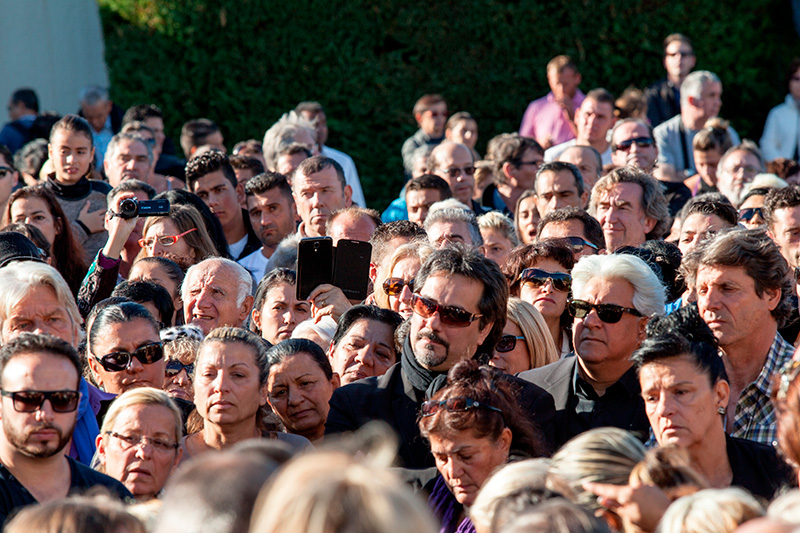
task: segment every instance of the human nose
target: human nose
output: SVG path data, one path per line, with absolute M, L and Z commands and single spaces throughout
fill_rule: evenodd
M 399 300 L 403 303 L 405 303 L 410 304 L 412 297 L 412 292 L 409 287 L 408 285 L 404 285 L 399 296 Z
M 674 402 L 671 400 L 670 395 L 662 393 L 659 398 L 656 408 L 655 412 L 656 416 L 663 418 L 668 418 L 674 414 Z
M 164 246 L 159 242 L 157 238 L 152 241 L 152 243 L 147 243 L 146 248 L 150 248 L 152 256 L 160 256 L 164 254 L 166 250 Z
M 149 437 L 142 436 L 139 441 L 139 442 L 134 445 L 136 457 L 145 460 L 150 458 L 153 450 L 153 446 L 149 438 Z
M 223 392 L 228 390 L 228 377 L 226 372 L 222 371 L 217 373 L 217 375 L 212 383 L 215 392 Z
M 371 367 L 374 360 L 374 354 L 369 346 L 365 346 L 357 351 L 356 354 L 355 361 L 363 365 L 364 366 Z
M 311 197 L 311 204 L 313 207 L 317 207 L 322 205 L 323 203 L 322 202 L 320 193 L 314 193 Z
M 45 399 L 42 404 L 37 410 L 35 415 L 37 420 L 44 421 L 54 420 L 55 413 L 53 410 L 52 405 L 49 399 Z
M 287 310 L 283 315 L 284 324 L 291 325 L 289 324 L 294 324 L 298 321 L 296 319 L 295 312 L 291 310 Z
M 288 404 L 292 406 L 298 405 L 303 401 L 303 396 L 301 392 L 294 387 L 289 387 L 287 397 L 288 395 Z

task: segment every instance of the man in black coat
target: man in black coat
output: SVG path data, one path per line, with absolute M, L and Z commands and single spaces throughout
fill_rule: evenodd
M 416 292 L 413 301 L 414 312 L 410 321 L 410 330 L 405 339 L 400 362 L 392 366 L 384 376 L 367 378 L 337 389 L 330 401 L 331 406 L 326 425 L 326 434 L 355 430 L 372 420 L 381 420 L 389 424 L 396 432 L 400 441 L 399 458 L 403 466 L 410 468 L 424 468 L 434 466 L 434 461 L 427 444 L 421 436 L 417 424 L 419 406 L 446 383 L 447 371 L 460 361 L 472 358 L 487 360 L 502 333 L 505 322 L 508 289 L 506 281 L 496 264 L 474 251 L 460 246 L 449 246 L 435 252 L 425 263 L 415 279 Z M 548 439 L 552 412 L 552 402 L 542 390 L 509 375 L 508 379 L 518 384 L 520 403 Z

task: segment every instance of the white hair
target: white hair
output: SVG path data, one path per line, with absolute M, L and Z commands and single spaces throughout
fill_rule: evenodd
M 688 97 L 700 98 L 704 87 L 708 83 L 721 83 L 719 77 L 712 72 L 703 70 L 690 73 L 685 79 L 681 85 L 680 89 L 681 107 L 688 105 Z
M 542 458 L 528 459 L 505 465 L 489 477 L 481 488 L 469 512 L 472 523 L 479 526 L 479 530 L 490 530 L 498 503 L 505 498 L 519 490 L 529 487 L 536 488 L 544 488 L 549 467 L 549 460 Z
M 336 321 L 332 318 L 328 316 L 323 316 L 318 323 L 313 318 L 305 320 L 296 326 L 291 335 L 292 339 L 303 339 L 314 340 L 309 338 L 309 334 L 316 335 L 324 344 L 329 345 L 335 332 L 337 325 Z M 328 350 L 326 345 L 323 350 Z
M 440 202 L 434 203 L 429 211 L 424 224 L 424 228 L 427 232 L 435 224 L 442 222 L 459 223 L 464 223 L 468 229 L 471 241 L 471 245 L 476 248 L 483 245 L 483 238 L 480 232 L 477 219 L 474 213 L 469 209 L 447 207 L 435 209 L 432 208 L 438 204 L 447 202 L 453 198 Z
M 62 276 L 56 269 L 47 264 L 33 261 L 16 261 L 0 269 L 0 323 L 0 336 L 2 336 L 2 325 L 9 317 L 12 307 L 18 303 L 31 289 L 41 286 L 50 287 L 55 293 L 57 301 L 63 306 L 73 326 L 74 346 L 78 344 L 84 335 L 80 326 L 83 321 L 71 290 Z
M 191 266 L 187 271 L 181 289 L 181 294 L 184 301 L 189 301 L 189 296 L 190 284 L 193 272 L 209 266 L 209 265 L 216 264 L 230 269 L 237 279 L 237 306 L 241 306 L 247 296 L 252 296 L 253 292 L 253 279 L 250 273 L 246 269 L 236 262 L 229 259 L 218 257 L 211 257 Z
M 764 515 L 764 510 L 761 504 L 748 492 L 740 488 L 731 488 L 721 489 L 705 489 L 690 495 L 679 498 L 668 507 L 656 531 L 660 533 L 678 533 L 686 531 L 691 531 L 701 533 L 726 533 L 731 532 L 748 520 Z
M 451 197 L 447 199 L 436 202 L 432 204 L 429 209 L 429 216 L 436 211 L 444 209 L 460 209 L 465 210 L 471 212 L 471 208 L 456 199 Z
M 268 169 L 272 169 L 276 167 L 278 159 L 281 149 L 287 147 L 293 143 L 298 130 L 305 129 L 316 143 L 317 139 L 316 130 L 312 122 L 302 117 L 293 110 L 285 114 L 265 132 L 265 134 L 262 145 L 262 150 Z M 313 151 L 313 146 L 307 147 Z
M 634 288 L 633 307 L 638 311 L 646 316 L 663 315 L 665 311 L 665 289 L 661 282 L 651 268 L 640 258 L 626 254 L 612 254 L 588 256 L 581 258 L 572 270 L 572 285 L 573 295 L 576 299 L 580 299 L 585 286 L 592 278 L 611 279 L 621 279 L 630 283 Z
M 743 198 L 748 194 L 750 190 L 757 188 L 771 188 L 780 189 L 790 186 L 787 182 L 776 175 L 771 173 L 759 173 L 754 177 L 753 181 L 746 185 L 742 192 L 741 197 Z

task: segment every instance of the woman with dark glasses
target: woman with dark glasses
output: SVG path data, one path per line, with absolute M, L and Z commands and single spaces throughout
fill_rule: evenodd
M 179 264 L 184 271 L 193 265 L 209 257 L 217 255 L 216 248 L 207 231 L 201 215 L 194 207 L 187 205 L 171 205 L 170 214 L 165 216 L 147 218 L 142 230 L 143 237 L 139 242 L 142 249 L 137 258 L 157 256 L 162 256 L 172 260 Z
M 173 398 L 179 398 L 188 402 L 193 402 L 194 394 L 193 389 L 194 365 L 200 341 L 186 336 L 180 336 L 172 340 L 164 343 L 164 351 L 166 362 L 163 390 Z
M 97 313 L 91 325 L 86 346 L 88 364 L 95 382 L 100 389 L 112 395 L 118 395 L 128 390 L 141 387 L 163 388 L 165 365 L 163 347 L 159 335 L 159 325 L 146 308 L 139 304 L 131 302 L 124 302 L 107 306 Z
M 565 310 L 571 287 L 571 271 L 574 265 L 574 257 L 570 248 L 564 242 L 549 240 L 516 249 L 511 254 L 503 269 L 509 282 L 511 295 L 519 297 L 534 306 L 543 316 L 558 353 L 563 356 L 572 351 L 570 326 L 571 320 Z
M 486 367 L 479 367 L 476 361 L 463 361 L 449 371 L 447 385 L 430 400 L 422 404 L 419 422 L 420 433 L 429 441 L 439 474 L 432 483 L 428 505 L 442 522 L 441 532 L 474 531 L 466 511 L 473 503 L 480 489 L 493 471 L 507 462 L 511 456 L 530 457 L 540 456 L 542 450 L 539 437 L 528 419 L 518 406 L 512 386 L 502 378 L 499 371 Z
M 508 302 L 507 311 L 507 319 L 502 336 L 495 347 L 494 354 L 488 364 L 511 375 L 524 371 L 541 367 L 558 360 L 559 356 L 545 321 L 540 312 L 530 304 L 518 298 L 511 297 Z
M 766 194 L 770 191 L 770 188 L 764 187 L 756 187 L 748 189 L 739 207 L 739 222 L 749 229 L 757 229 L 765 226 L 766 222 L 763 216 L 762 210 Z
M 414 280 L 423 263 L 434 250 L 427 242 L 414 242 L 398 247 L 390 256 L 377 276 L 374 288 L 374 296 L 375 302 L 379 307 L 397 312 L 405 319 L 409 318 L 413 312 L 411 297 L 414 290 Z

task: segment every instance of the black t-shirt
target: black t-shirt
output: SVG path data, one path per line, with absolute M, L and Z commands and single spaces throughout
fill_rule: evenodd
M 66 456 L 69 463 L 71 472 L 71 481 L 69 494 L 79 494 L 93 487 L 100 486 L 107 488 L 110 493 L 117 496 L 122 500 L 132 500 L 133 496 L 122 483 L 104 474 L 98 472 Z M 6 520 L 19 508 L 39 503 L 28 490 L 21 484 L 5 466 L 0 464 L 0 524 L 4 524 Z
M 773 447 L 743 439 L 726 436 L 726 446 L 729 462 L 733 475 L 731 485 L 741 487 L 771 502 L 777 491 L 787 486 L 796 484 L 791 469 L 785 462 L 781 460 Z

